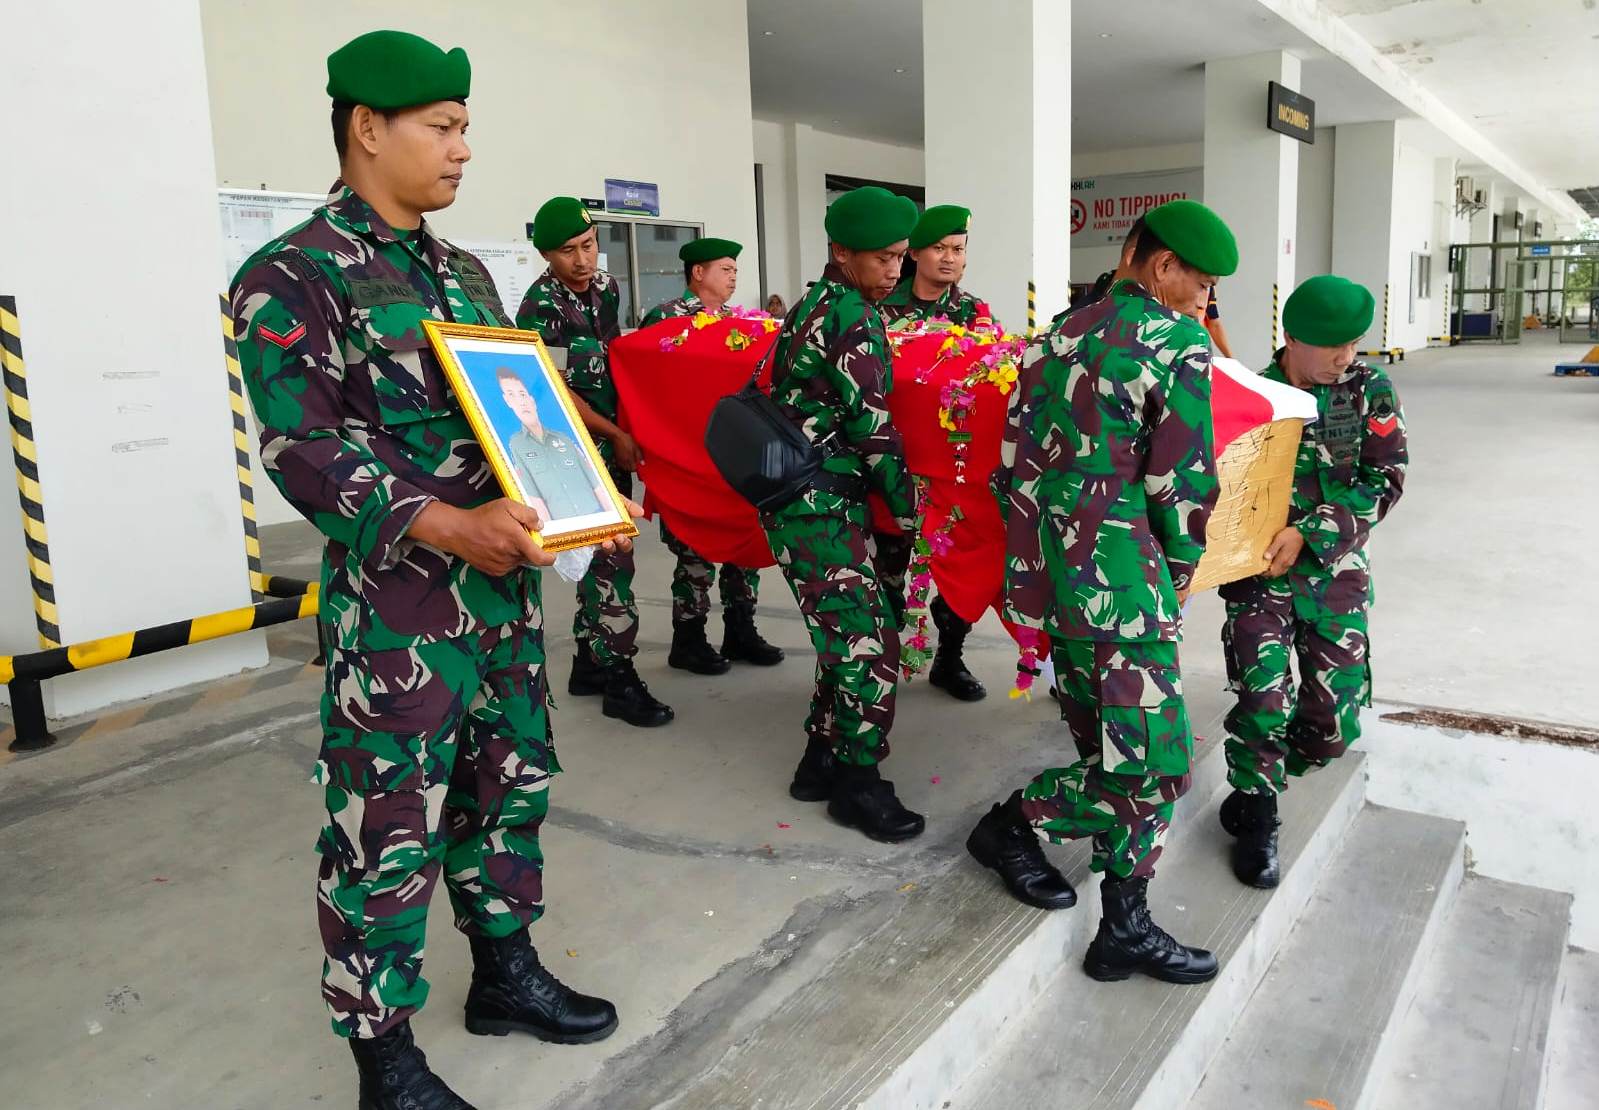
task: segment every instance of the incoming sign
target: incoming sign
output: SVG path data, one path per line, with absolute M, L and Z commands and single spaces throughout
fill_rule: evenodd
M 1313 100 L 1272 81 L 1269 85 L 1267 128 L 1309 144 L 1314 144 L 1314 121 L 1315 105 Z

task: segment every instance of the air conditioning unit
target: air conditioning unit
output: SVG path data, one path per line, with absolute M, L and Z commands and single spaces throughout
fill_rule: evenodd
M 1473 195 L 1473 180 L 1469 177 L 1461 176 L 1456 178 L 1456 197 L 1457 203 L 1469 202 Z
M 1521 228 L 1523 224 L 1523 214 L 1519 209 L 1515 213 L 1513 223 L 1513 227 L 1517 229 Z

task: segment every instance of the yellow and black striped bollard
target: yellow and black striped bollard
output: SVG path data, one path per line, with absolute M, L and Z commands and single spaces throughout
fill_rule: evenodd
M 8 412 L 30 580 L 40 643 L 46 649 L 60 647 L 61 640 L 38 466 L 38 460 L 27 388 L 16 299 L 9 295 L 0 295 L 0 373 L 3 377 Z
M 253 492 L 251 453 L 247 427 L 244 389 L 230 302 L 224 293 L 220 299 L 222 329 L 224 340 L 225 362 L 228 374 L 236 466 L 245 540 L 248 573 L 253 601 L 262 599 L 262 560 Z

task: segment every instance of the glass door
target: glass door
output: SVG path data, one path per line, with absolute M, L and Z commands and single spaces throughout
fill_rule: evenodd
M 636 327 L 638 318 L 635 310 L 631 225 L 627 221 L 607 219 L 594 219 L 598 235 L 599 267 L 612 275 L 618 281 L 620 301 L 619 310 L 620 326 L 624 328 Z
M 633 226 L 636 248 L 639 317 L 649 309 L 665 301 L 679 297 L 685 286 L 684 267 L 677 254 L 683 245 L 699 237 L 700 230 L 697 225 L 637 222 Z

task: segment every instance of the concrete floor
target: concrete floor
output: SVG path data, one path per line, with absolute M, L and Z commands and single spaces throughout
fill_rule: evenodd
M 572 1105 L 620 1070 L 747 1022 L 795 989 L 806 971 L 864 929 L 873 901 L 953 865 L 972 819 L 1064 746 L 1050 702 L 1005 700 L 1014 658 L 992 617 L 975 634 L 969 659 L 996 697 L 964 707 L 918 681 L 902 692 L 890 772 L 907 803 L 928 813 L 928 835 L 906 846 L 874 845 L 786 795 L 812 670 L 803 629 L 777 572 L 766 573 L 762 628 L 792 654 L 783 667 L 704 680 L 666 669 L 668 556 L 652 538 L 641 544 L 642 674 L 679 713 L 673 726 L 648 732 L 611 726 L 592 700 L 565 697 L 572 592 L 552 575 L 545 580 L 562 774 L 546 836 L 548 912 L 534 940 L 564 980 L 619 1002 L 623 1026 L 607 1043 L 575 1048 L 466 1036 L 459 1023 L 468 961 L 439 898 L 428 959 L 433 999 L 415 1024 L 437 1068 L 483 1108 Z M 268 1108 L 351 1104 L 354 1075 L 343 1046 L 328 1033 L 316 986 L 320 957 L 312 912 L 312 851 L 321 797 L 305 780 L 317 746 L 312 635 L 305 625 L 273 631 L 268 670 L 150 700 L 93 721 L 62 723 L 58 748 L 25 758 L 0 754 L 0 847 L 16 879 L 0 889 L 0 969 L 9 999 L 0 1018 L 1 1104 L 32 1108 L 123 1107 Z M 1532 341 L 1521 347 L 1419 352 L 1393 370 L 1410 419 L 1414 462 L 1407 495 L 1376 540 L 1375 684 L 1382 699 L 1599 725 L 1591 621 L 1572 583 L 1599 542 L 1591 480 L 1598 462 L 1599 380 L 1550 378 L 1556 348 Z M 1217 638 L 1221 609 L 1214 594 L 1195 599 L 1183 667 L 1196 725 L 1212 736 L 1225 703 Z M 303 575 L 315 560 L 314 534 L 296 524 L 265 536 L 270 571 Z M 1592 992 L 1592 975 L 1568 984 Z

